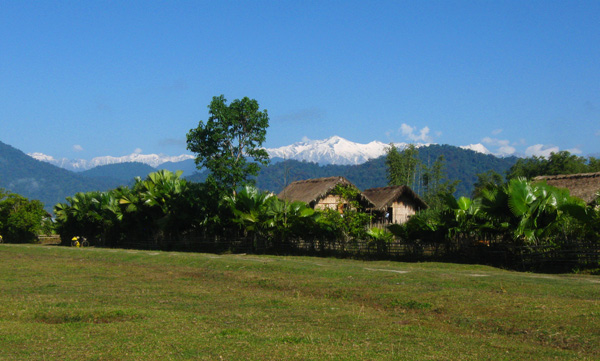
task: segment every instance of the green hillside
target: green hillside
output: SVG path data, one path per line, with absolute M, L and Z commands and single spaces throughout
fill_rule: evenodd
M 178 162 L 166 162 L 157 167 L 157 169 L 165 169 L 170 171 L 175 172 L 180 170 L 183 171 L 183 177 L 194 174 L 197 170 L 195 162 L 192 158 L 191 160 L 186 160 Z
M 100 166 L 78 173 L 81 175 L 92 178 L 103 178 L 108 180 L 117 181 L 117 183 L 130 183 L 136 177 L 144 178 L 149 174 L 158 170 L 149 165 L 138 162 L 127 162 Z
M 447 145 L 431 145 L 427 147 L 419 148 L 419 156 L 422 162 L 426 165 L 431 165 L 442 154 L 446 161 L 446 168 L 449 180 L 459 180 L 460 182 L 457 188 L 456 195 L 461 196 L 469 196 L 473 189 L 473 185 L 477 180 L 477 174 L 493 170 L 504 176 L 508 169 L 519 159 L 515 157 L 500 158 L 492 155 L 488 155 L 465 149 L 458 147 Z
M 360 189 L 366 189 L 374 187 L 387 186 L 385 156 L 383 156 L 359 165 L 332 165 L 320 166 L 315 163 L 288 160 L 276 163 L 262 169 L 256 181 L 259 188 L 272 191 L 277 193 L 283 189 L 285 185 L 297 180 L 334 176 L 343 176 L 352 182 Z M 441 155 L 445 156 L 447 173 L 450 180 L 459 180 L 456 195 L 463 196 L 469 196 L 477 179 L 477 174 L 493 170 L 503 175 L 518 159 L 514 157 L 506 158 L 499 158 L 492 155 L 487 155 L 449 145 L 431 145 L 426 147 L 419 148 L 419 157 L 424 165 L 430 165 Z
M 0 187 L 22 195 L 30 199 L 37 199 L 44 203 L 46 209 L 50 211 L 55 204 L 78 192 L 113 189 L 121 185 L 130 184 L 135 176 L 143 177 L 156 170 L 152 167 L 141 163 L 125 163 L 102 166 L 80 173 L 75 173 L 35 159 L 7 144 L 0 142 Z M 383 186 L 387 185 L 385 157 L 381 157 L 359 165 L 331 165 L 321 166 L 315 163 L 292 160 L 274 162 L 261 170 L 256 180 L 257 187 L 278 193 L 285 185 L 297 180 L 333 176 L 344 176 L 361 189 Z M 445 156 L 449 180 L 460 180 L 456 195 L 470 195 L 474 183 L 477 179 L 476 175 L 490 170 L 503 174 L 516 162 L 517 158 L 499 158 L 447 145 L 431 145 L 419 149 L 419 157 L 425 165 L 431 164 L 441 155 Z M 207 174 L 205 170 L 186 178 L 192 181 L 201 182 L 205 180 Z
M 89 178 L 44 162 L 39 161 L 27 155 L 21 151 L 0 141 L 0 187 L 23 196 L 29 199 L 36 199 L 42 202 L 46 210 L 51 211 L 56 203 L 64 201 L 65 197 L 82 191 L 105 190 L 113 188 L 117 185 L 114 180 L 94 178 Z

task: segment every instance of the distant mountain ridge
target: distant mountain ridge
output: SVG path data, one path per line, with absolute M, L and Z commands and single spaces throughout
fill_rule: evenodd
M 207 171 L 197 172 L 193 158 L 178 162 L 165 162 L 156 167 L 136 162 L 119 163 L 99 166 L 85 172 L 73 172 L 34 158 L 0 141 L 0 187 L 32 199 L 37 199 L 43 202 L 49 212 L 56 203 L 65 201 L 65 197 L 73 195 L 78 192 L 99 191 L 113 189 L 119 186 L 132 184 L 134 177 L 139 176 L 143 178 L 157 169 L 184 170 L 184 177 L 192 181 L 203 181 L 207 175 Z M 380 156 L 357 165 L 338 165 L 334 164 L 322 165 L 312 162 L 289 159 L 284 161 L 273 159 L 270 165 L 261 170 L 256 180 L 261 189 L 277 192 L 294 180 L 331 176 L 344 176 L 362 189 L 387 185 L 386 175 L 385 156 Z M 492 170 L 502 174 L 516 162 L 516 157 L 502 158 L 460 147 L 433 144 L 428 146 L 420 145 L 419 156 L 425 164 L 429 164 L 442 154 L 446 159 L 448 175 L 451 180 L 461 180 L 456 195 L 469 195 L 473 184 L 477 180 L 476 174 Z M 343 139 L 331 139 L 328 146 L 343 145 Z
M 131 183 L 136 177 L 145 178 L 148 174 L 156 171 L 157 169 L 146 164 L 137 162 L 128 162 L 124 163 L 112 164 L 96 167 L 76 174 L 91 178 L 111 179 L 120 184 L 118 185 Z
M 65 169 L 78 172 L 88 170 L 98 166 L 110 165 L 111 164 L 130 163 L 134 162 L 146 164 L 152 167 L 156 168 L 165 163 L 177 163 L 188 160 L 193 160 L 196 156 L 183 154 L 178 156 L 168 156 L 160 154 L 149 154 L 131 153 L 133 154 L 118 157 L 112 156 L 108 156 L 96 157 L 90 160 L 76 159 L 75 160 L 64 158 L 57 159 L 49 155 L 41 153 L 30 153 L 28 155 L 35 159 L 49 163 Z
M 365 144 L 353 142 L 338 136 L 333 136 L 322 140 L 308 140 L 277 148 L 264 148 L 272 159 L 280 158 L 286 160 L 291 159 L 301 161 L 313 162 L 322 165 L 358 165 L 386 154 L 390 144 L 379 141 L 375 141 Z M 160 154 L 150 154 L 146 155 L 135 153 L 119 157 L 110 156 L 96 157 L 89 161 L 82 159 L 71 160 L 64 158 L 56 159 L 51 156 L 41 153 L 30 153 L 29 155 L 35 159 L 47 162 L 72 171 L 84 171 L 98 166 L 121 163 L 136 162 L 143 163 L 153 167 L 170 169 L 179 167 L 184 169 L 185 174 L 193 173 L 192 169 L 195 156 L 187 154 L 176 156 L 168 156 Z M 471 150 L 484 154 L 492 153 L 480 143 L 459 147 Z M 409 143 L 393 143 L 400 149 L 404 149 Z M 418 147 L 425 147 L 431 144 L 422 143 L 414 145 Z M 186 162 L 185 167 L 177 166 L 182 162 Z
M 65 197 L 73 195 L 78 192 L 97 191 L 107 190 L 119 186 L 120 182 L 109 177 L 101 178 L 89 178 L 48 163 L 37 160 L 27 155 L 21 151 L 0 141 L 0 187 L 28 198 L 40 200 L 44 204 L 46 211 L 51 211 L 53 206 L 59 202 L 64 202 Z
M 344 176 L 362 190 L 375 187 L 388 186 L 387 174 L 386 157 L 383 155 L 358 165 L 320 165 L 313 162 L 290 160 L 273 164 L 262 168 L 255 182 L 259 188 L 277 193 L 283 189 L 285 185 L 297 180 L 334 176 Z M 503 158 L 466 148 L 447 145 L 432 144 L 425 146 L 418 147 L 419 157 L 422 163 L 429 166 L 440 156 L 444 156 L 448 179 L 460 181 L 456 189 L 455 196 L 471 196 L 474 184 L 477 180 L 477 174 L 493 170 L 500 174 L 504 174 L 519 159 L 515 157 Z M 204 175 L 197 174 L 191 178 L 202 179 Z M 413 189 L 419 193 L 420 189 Z

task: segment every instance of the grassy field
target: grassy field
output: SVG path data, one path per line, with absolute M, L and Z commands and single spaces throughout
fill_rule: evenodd
M 284 360 L 555 360 L 600 360 L 600 276 L 550 275 L 511 272 L 483 266 L 430 263 L 369 262 L 320 258 L 154 252 L 33 245 L 3 245 L 0 250 L 0 360 Z

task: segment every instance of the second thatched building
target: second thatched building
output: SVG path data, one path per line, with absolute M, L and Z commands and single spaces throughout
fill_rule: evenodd
M 385 224 L 396 223 L 400 224 L 405 222 L 418 211 L 428 208 L 427 204 L 411 189 L 407 186 L 389 186 L 387 187 L 373 188 L 363 191 L 363 194 L 374 203 L 373 211 L 374 219 L 374 223 L 380 223 Z

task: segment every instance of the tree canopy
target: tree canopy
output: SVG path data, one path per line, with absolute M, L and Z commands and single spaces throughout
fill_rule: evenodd
M 187 136 L 187 149 L 197 154 L 195 161 L 198 168 L 205 167 L 211 172 L 209 179 L 224 190 L 235 190 L 237 187 L 254 182 L 249 176 L 256 176 L 260 168 L 259 164 L 268 165 L 269 157 L 266 151 L 261 146 L 265 139 L 269 121 L 267 110 L 260 111 L 258 101 L 246 97 L 234 100 L 228 106 L 225 96 L 214 96 L 209 106 L 209 118 L 207 122 L 200 121 L 198 127 L 190 130 Z
M 386 172 L 388 180 L 388 185 L 406 185 L 410 187 L 423 197 L 426 203 L 432 208 L 436 208 L 442 205 L 442 198 L 448 193 L 455 193 L 457 185 L 459 181 L 450 182 L 447 175 L 446 166 L 446 161 L 444 155 L 439 155 L 434 163 L 430 166 L 422 161 L 419 157 L 419 152 L 414 144 L 409 144 L 404 150 L 400 151 L 392 143 L 387 151 L 385 163 L 387 167 Z
M 415 145 L 409 144 L 403 151 L 399 151 L 394 144 L 390 144 L 390 148 L 387 149 L 386 161 L 388 184 L 391 185 L 413 185 L 416 177 L 416 172 L 419 165 L 421 163 L 418 157 L 418 151 Z
M 18 194 L 8 192 L 0 188 L 0 235 L 2 235 L 4 242 L 21 243 L 32 242 L 37 239 L 37 235 L 49 229 L 49 225 L 45 220 L 50 217 L 43 208 L 43 204 L 37 200 L 30 200 Z
M 556 153 L 551 153 L 549 157 L 535 156 L 528 158 L 524 158 L 520 159 L 511 167 L 507 173 L 507 178 L 511 179 L 519 177 L 523 177 L 530 179 L 537 176 L 548 175 L 573 174 L 580 173 L 596 172 L 600 171 L 600 160 L 593 157 L 586 158 L 572 154 L 567 151 L 560 151 Z

